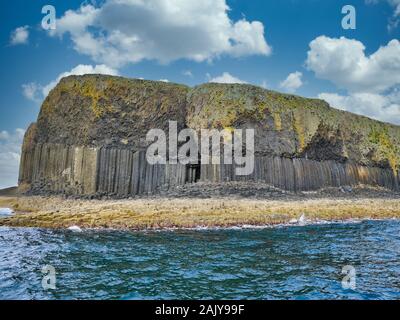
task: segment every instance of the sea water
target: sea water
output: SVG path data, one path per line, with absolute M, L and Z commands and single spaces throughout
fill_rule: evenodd
M 365 221 L 358 223 L 340 223 L 255 229 L 163 231 L 157 232 L 85 231 L 79 233 L 66 230 L 58 231 L 24 228 L 0 227 L 0 299 L 400 299 L 400 221 L 396 220 L 381 221 Z M 55 272 L 55 289 L 44 289 L 42 268 L 52 266 Z M 346 285 L 346 266 L 354 269 L 353 287 Z

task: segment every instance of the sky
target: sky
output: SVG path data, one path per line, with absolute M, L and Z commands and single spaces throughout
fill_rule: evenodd
M 85 1 L 16 0 L 0 2 L 0 57 L 0 188 L 17 185 L 17 179 L 21 145 L 24 133 L 30 123 L 35 122 L 43 99 L 62 77 L 72 74 L 99 73 L 182 83 L 192 86 L 207 82 L 248 83 L 279 91 L 326 100 L 334 107 L 395 124 L 400 124 L 400 0 L 207 0 L 107 0 Z M 42 7 L 52 5 L 56 12 L 55 29 L 44 29 Z M 344 29 L 341 22 L 348 12 L 342 13 L 344 5 L 351 5 L 355 10 L 355 29 Z

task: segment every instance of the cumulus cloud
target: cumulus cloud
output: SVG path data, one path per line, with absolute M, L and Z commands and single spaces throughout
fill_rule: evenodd
M 245 84 L 246 82 L 234 76 L 227 72 L 224 72 L 223 74 L 217 77 L 213 78 L 208 81 L 211 83 L 223 83 L 232 84 L 236 83 L 241 84 Z
M 228 15 L 229 8 L 225 0 L 199 0 L 195 1 L 177 0 L 105 0 L 100 6 L 84 5 L 76 10 L 68 10 L 57 22 L 57 29 L 50 33 L 60 36 L 68 34 L 73 42 L 75 50 L 82 54 L 90 56 L 94 61 L 116 67 L 120 67 L 129 63 L 134 63 L 144 60 L 156 60 L 162 63 L 166 63 L 180 59 L 187 59 L 199 62 L 212 60 L 222 55 L 229 55 L 235 57 L 240 57 L 250 55 L 269 55 L 272 51 L 264 36 L 264 25 L 257 21 L 250 22 L 244 19 L 235 22 L 230 19 Z
M 303 74 L 300 72 L 297 71 L 293 73 L 290 73 L 286 79 L 280 83 L 280 87 L 287 91 L 292 93 L 294 92 L 303 85 L 302 78 Z
M 118 75 L 118 71 L 105 65 L 98 65 L 94 66 L 90 65 L 78 65 L 69 71 L 59 74 L 56 79 L 45 85 L 42 85 L 34 82 L 22 85 L 22 91 L 24 96 L 28 99 L 37 102 L 41 102 L 58 83 L 62 78 L 72 75 L 98 74 Z
M 29 35 L 29 26 L 24 26 L 16 28 L 14 31 L 11 32 L 10 39 L 10 44 L 13 45 L 25 44 L 28 43 Z
M 25 130 L 17 128 L 14 132 L 2 131 L 0 133 L 0 188 L 4 188 L 14 186 L 16 186 L 18 181 L 18 176 L 20 156 L 22 142 Z
M 325 100 L 333 107 L 354 113 L 364 115 L 377 120 L 388 122 L 400 125 L 400 93 L 397 91 L 386 96 L 372 93 L 356 93 L 345 96 L 334 93 L 321 93 L 318 98 Z
M 340 39 L 321 36 L 311 41 L 306 64 L 309 70 L 313 71 L 318 78 L 329 80 L 338 87 L 347 91 L 347 95 L 340 95 L 336 93 L 320 93 L 319 98 L 326 100 L 331 106 L 379 120 L 393 123 L 400 124 L 400 44 L 399 40 L 393 40 L 369 56 L 365 55 L 365 46 L 359 41 L 342 37 Z
M 362 42 L 355 40 L 342 37 L 340 39 L 321 36 L 311 41 L 306 64 L 309 70 L 313 71 L 318 78 L 329 80 L 339 87 L 352 92 L 370 92 L 379 93 L 391 88 L 400 83 L 400 42 L 397 40 L 392 40 L 385 46 L 380 47 L 377 51 L 369 56 L 365 56 L 365 47 Z

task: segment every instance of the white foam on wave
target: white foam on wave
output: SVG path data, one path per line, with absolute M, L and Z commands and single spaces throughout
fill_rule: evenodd
M 12 209 L 8 208 L 0 208 L 0 216 L 9 216 L 13 214 L 15 212 Z
M 299 219 L 298 222 L 300 225 L 306 225 L 307 223 L 307 219 L 305 214 L 303 213 Z
M 80 227 L 76 226 L 72 226 L 68 228 L 69 231 L 76 232 L 82 232 L 82 229 Z
M 194 231 L 205 231 L 234 230 L 238 231 L 243 230 L 251 230 L 270 229 L 288 227 L 303 227 L 317 225 L 342 224 L 358 224 L 367 221 L 386 221 L 393 220 L 400 221 L 398 218 L 384 218 L 380 219 L 374 218 L 353 219 L 335 220 L 309 219 L 304 216 L 303 219 L 293 219 L 286 223 L 276 224 L 255 225 L 247 224 L 232 226 L 207 226 L 185 227 L 156 228 L 140 229 L 140 230 L 125 228 L 127 229 L 111 228 L 85 228 L 85 231 L 106 232 L 119 232 L 123 231 L 143 233 L 164 232 Z M 66 229 L 75 232 L 84 232 L 79 226 L 72 226 Z
M 301 227 L 317 225 L 342 224 L 358 224 L 364 221 L 376 221 L 395 220 L 399 220 L 398 218 L 390 219 L 356 219 L 334 220 L 324 220 L 320 219 L 316 220 L 307 219 L 304 214 L 298 219 L 293 219 L 286 223 L 277 224 L 257 225 L 252 225 L 248 224 L 242 225 L 225 227 L 219 226 L 203 226 L 184 228 L 175 227 L 169 228 L 156 229 L 152 229 L 142 230 L 148 232 L 165 232 L 188 231 L 207 231 L 230 230 L 249 230 L 270 229 L 286 227 Z

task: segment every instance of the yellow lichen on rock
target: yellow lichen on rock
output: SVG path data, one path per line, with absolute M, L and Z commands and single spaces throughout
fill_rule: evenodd
M 369 136 L 370 142 L 373 143 L 379 158 L 387 159 L 387 160 L 396 177 L 399 169 L 400 161 L 400 156 L 399 147 L 396 147 L 392 141 L 388 133 L 388 129 L 384 127 L 383 128 L 377 127 L 379 126 L 374 126 L 371 130 Z
M 293 128 L 297 135 L 299 151 L 301 153 L 304 149 L 306 145 L 305 139 L 304 120 L 302 113 L 298 112 L 294 112 L 293 117 L 294 117 L 293 122 Z
M 281 131 L 282 129 L 282 122 L 280 114 L 281 113 L 275 112 L 273 114 L 275 128 L 277 131 Z

